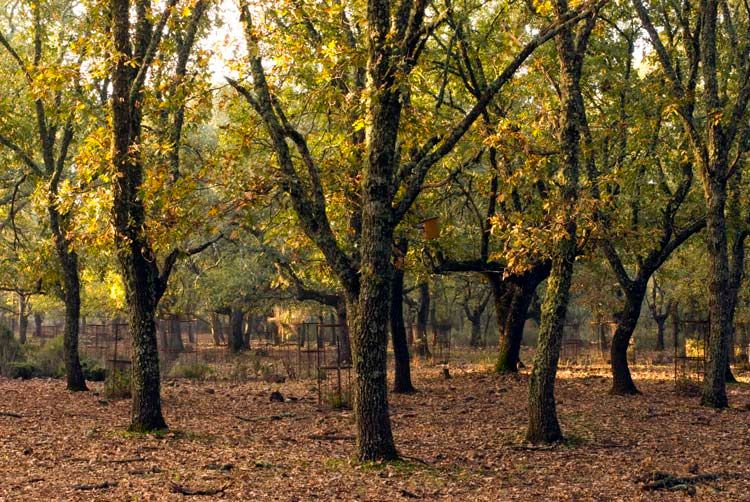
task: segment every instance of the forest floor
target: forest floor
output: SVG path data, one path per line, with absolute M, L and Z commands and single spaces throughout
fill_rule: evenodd
M 696 397 L 683 397 L 675 392 L 671 366 L 636 366 L 634 379 L 644 394 L 631 397 L 609 396 L 605 368 L 562 368 L 557 386 L 558 412 L 567 441 L 550 449 L 534 449 L 522 443 L 526 420 L 527 375 L 508 377 L 493 375 L 488 364 L 466 363 L 451 366 L 452 379 L 444 380 L 440 367 L 422 366 L 414 369 L 418 394 L 391 397 L 391 412 L 396 443 L 405 460 L 396 463 L 362 465 L 352 461 L 354 425 L 351 412 L 319 410 L 313 383 L 218 382 L 173 381 L 163 384 L 163 402 L 170 433 L 144 436 L 126 433 L 129 401 L 107 401 L 101 397 L 102 384 L 92 384 L 93 393 L 71 394 L 60 380 L 0 381 L 0 500 L 286 500 L 576 500 L 685 500 L 691 492 L 695 500 L 750 500 L 750 384 L 742 383 L 729 386 L 731 408 L 719 412 L 699 407 Z M 684 485 L 673 491 L 644 491 L 644 480 L 655 472 L 697 477 L 696 485 Z M 268 397 L 273 390 L 280 390 L 288 401 L 273 404 Z M 204 496 L 188 496 L 177 492 L 210 493 Z

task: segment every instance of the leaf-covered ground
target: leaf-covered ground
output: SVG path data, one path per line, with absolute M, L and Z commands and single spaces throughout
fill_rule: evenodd
M 550 449 L 531 449 L 521 443 L 526 419 L 527 376 L 503 377 L 489 373 L 486 365 L 466 365 L 451 368 L 452 378 L 446 381 L 437 367 L 416 368 L 418 395 L 392 396 L 392 417 L 396 441 L 405 461 L 386 465 L 360 465 L 350 460 L 354 448 L 352 412 L 318 410 L 314 386 L 309 383 L 240 383 L 176 381 L 164 385 L 164 409 L 172 431 L 162 436 L 133 436 L 126 433 L 129 401 L 106 401 L 96 392 L 69 394 L 60 380 L 0 381 L 0 500 L 171 500 L 200 497 L 176 492 L 214 493 L 203 499 L 250 500 L 603 500 L 684 500 L 694 489 L 696 500 L 750 500 L 750 385 L 741 384 L 730 386 L 731 409 L 718 412 L 698 407 L 696 399 L 676 395 L 669 368 L 638 367 L 635 376 L 643 395 L 632 397 L 607 396 L 609 382 L 604 369 L 562 369 L 557 387 L 559 414 L 568 442 Z M 696 484 L 669 491 L 643 491 L 645 478 L 656 470 L 680 477 L 711 474 Z M 269 393 L 279 389 L 289 400 L 283 403 L 269 402 Z

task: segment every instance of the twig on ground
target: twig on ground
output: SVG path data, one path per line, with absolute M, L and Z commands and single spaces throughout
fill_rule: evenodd
M 102 483 L 88 484 L 77 484 L 73 486 L 74 489 L 82 491 L 103 490 L 113 487 L 117 486 L 117 482 L 106 481 Z
M 173 493 L 177 493 L 188 496 L 211 496 L 219 494 L 224 492 L 230 485 L 226 485 L 222 487 L 211 489 L 195 489 L 180 485 L 176 483 L 172 482 L 171 485 L 171 489 Z

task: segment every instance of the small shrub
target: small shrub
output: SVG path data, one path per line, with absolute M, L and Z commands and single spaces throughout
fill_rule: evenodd
M 701 386 L 698 382 L 691 380 L 688 378 L 678 378 L 675 385 L 675 390 L 676 394 L 685 397 L 697 397 L 701 395 Z
M 213 369 L 205 363 L 194 363 L 186 364 L 178 363 L 172 367 L 169 373 L 169 377 L 174 378 L 181 378 L 195 380 L 204 380 L 214 373 Z
M 328 405 L 335 410 L 348 410 L 352 409 L 351 399 L 347 392 L 329 392 L 324 395 L 324 402 Z
M 81 364 L 84 377 L 88 381 L 101 382 L 106 380 L 106 369 L 100 364 L 98 360 L 85 356 L 81 358 Z
M 63 339 L 62 335 L 50 340 L 37 350 L 29 353 L 28 361 L 37 368 L 36 377 L 62 378 L 65 374 Z
M 8 372 L 6 376 L 23 380 L 27 380 L 38 376 L 39 370 L 33 362 L 27 361 L 14 361 L 9 364 Z
M 23 350 L 20 344 L 14 337 L 11 331 L 5 326 L 0 326 L 0 375 L 14 378 L 13 373 L 16 364 L 24 359 L 24 355 Z
M 132 396 L 131 387 L 132 382 L 130 369 L 126 370 L 114 370 L 109 373 L 105 381 L 104 390 L 104 396 L 109 399 L 127 399 Z

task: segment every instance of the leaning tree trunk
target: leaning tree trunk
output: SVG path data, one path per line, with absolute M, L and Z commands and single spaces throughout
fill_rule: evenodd
M 581 66 L 586 47 L 574 42 L 573 29 L 569 26 L 561 31 L 556 37 L 557 52 L 560 63 L 560 100 L 563 110 L 560 120 L 559 140 L 561 153 L 561 171 L 565 182 L 561 191 L 562 197 L 559 216 L 565 220 L 565 228 L 561 230 L 553 252 L 551 270 L 543 303 L 537 349 L 529 385 L 529 418 L 526 440 L 532 443 L 550 443 L 560 441 L 563 437 L 557 417 L 554 388 L 564 326 L 569 300 L 570 288 L 577 248 L 576 238 L 577 232 L 575 214 L 578 197 L 578 187 L 580 148 L 580 127 L 584 118 L 578 104 L 582 101 L 579 84 L 581 75 Z M 557 0 L 554 6 L 558 17 L 568 11 L 566 0 Z
M 496 315 L 498 321 L 499 337 L 498 341 L 499 345 L 498 357 L 495 368 L 498 373 L 517 373 L 520 356 L 520 350 L 523 334 L 523 323 L 525 323 L 525 311 L 522 316 L 523 320 L 518 319 L 519 302 L 517 298 L 520 294 L 518 286 L 502 279 L 499 274 L 488 274 L 488 279 L 491 286 Z M 521 329 L 517 329 L 520 321 Z
M 404 275 L 403 267 L 394 264 L 392 279 L 390 317 L 390 327 L 393 346 L 395 366 L 395 374 L 393 390 L 394 393 L 411 393 L 415 391 L 411 380 L 410 363 L 410 357 L 403 313 L 403 297 Z
M 731 301 L 728 297 L 730 285 L 726 222 L 724 213 L 726 201 L 726 181 L 711 178 L 707 182 L 706 192 L 707 202 L 707 230 L 706 237 L 708 245 L 710 278 L 709 283 L 709 309 L 710 313 L 709 342 L 706 357 L 706 369 L 701 402 L 705 407 L 722 408 L 729 406 L 726 391 L 726 368 L 728 364 L 728 345 L 731 334 L 730 305 Z
M 613 379 L 610 393 L 614 395 L 634 395 L 640 393 L 635 385 L 630 372 L 627 357 L 628 350 L 633 333 L 639 320 L 642 304 L 646 291 L 645 281 L 633 283 L 629 291 L 626 291 L 626 298 L 624 308 L 619 318 L 610 349 L 611 363 L 611 368 Z
M 495 368 L 498 373 L 516 373 L 520 364 L 520 351 L 523 338 L 524 325 L 528 317 L 528 312 L 538 286 L 549 274 L 549 263 L 535 265 L 532 270 L 512 280 L 505 280 L 498 274 L 492 273 L 486 275 L 492 291 L 499 332 L 499 348 L 498 357 Z
M 547 290 L 542 306 L 542 319 L 536 353 L 529 386 L 529 419 L 526 440 L 532 443 L 552 443 L 562 440 L 563 436 L 557 419 L 554 388 L 564 326 L 569 298 L 569 293 L 576 251 L 575 232 L 575 224 L 569 224 L 568 229 L 570 237 L 560 242 L 557 256 L 553 260 L 552 271 L 548 280 Z

